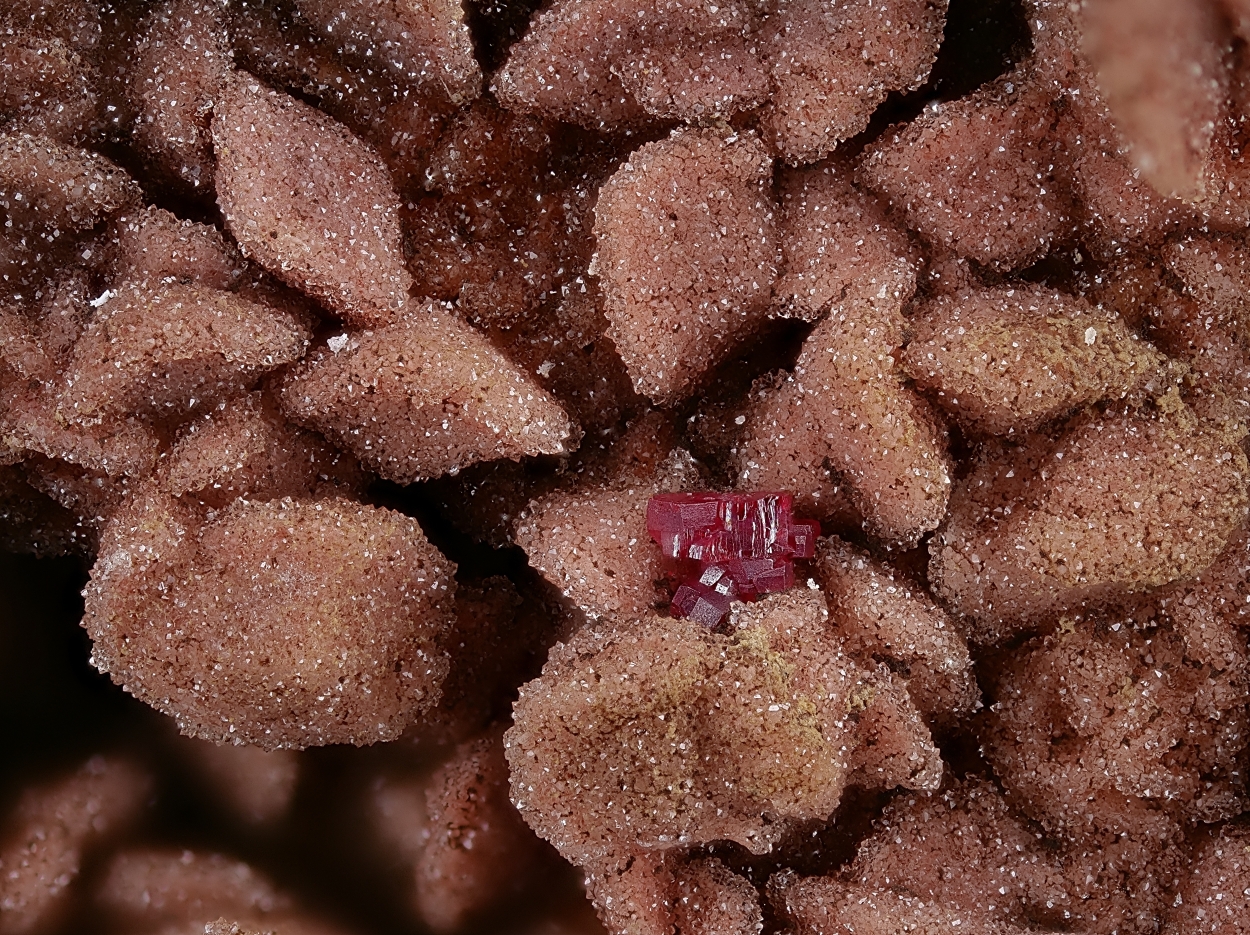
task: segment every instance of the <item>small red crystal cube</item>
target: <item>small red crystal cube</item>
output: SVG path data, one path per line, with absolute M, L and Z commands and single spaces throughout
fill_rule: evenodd
M 648 503 L 647 526 L 651 537 L 659 544 L 667 567 L 685 579 L 672 600 L 673 612 L 715 627 L 727 612 L 732 599 L 755 600 L 764 594 L 787 589 L 794 584 L 793 559 L 813 557 L 820 524 L 810 520 L 797 521 L 793 514 L 793 495 L 781 492 L 751 493 L 687 492 L 655 495 Z

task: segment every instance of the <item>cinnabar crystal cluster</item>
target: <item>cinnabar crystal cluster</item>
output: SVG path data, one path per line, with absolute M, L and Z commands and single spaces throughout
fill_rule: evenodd
M 647 531 L 660 548 L 666 570 L 681 580 L 670 605 L 675 616 L 688 617 L 711 628 L 719 625 L 735 600 L 756 601 L 764 594 L 786 590 L 794 585 L 794 560 L 813 558 L 820 524 L 812 520 L 795 520 L 792 493 L 738 493 L 682 492 L 653 495 L 647 506 Z

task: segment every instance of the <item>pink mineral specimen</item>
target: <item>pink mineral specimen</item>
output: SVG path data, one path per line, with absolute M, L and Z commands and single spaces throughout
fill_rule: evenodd
M 586 891 L 608 931 L 640 935 L 663 935 L 675 931 L 685 935 L 758 935 L 763 927 L 759 894 L 747 879 L 732 871 L 716 858 L 695 858 L 675 856 L 674 852 L 644 853 L 633 856 L 624 866 L 586 873 Z
M 1179 890 L 1162 931 L 1168 935 L 1187 933 L 1194 935 L 1244 935 L 1250 923 L 1250 835 L 1244 825 L 1226 824 L 1211 832 L 1200 835 L 1189 869 L 1183 878 Z
M 831 310 L 856 299 L 871 299 L 883 289 L 907 299 L 915 287 L 915 268 L 921 265 L 918 251 L 909 242 L 907 233 L 891 221 L 882 202 L 854 186 L 849 168 L 833 162 L 783 173 L 779 186 L 780 214 L 778 232 L 782 247 L 782 268 L 773 290 L 772 315 L 817 321 Z
M 162 848 L 133 848 L 119 852 L 105 869 L 96 893 L 96 912 L 108 919 L 104 931 L 160 932 L 164 935 L 199 935 L 206 932 L 224 932 L 228 935 L 345 935 L 341 928 L 307 912 L 260 871 L 246 863 L 221 854 Z M 215 921 L 227 914 L 234 923 L 219 927 Z
M 6 125 L 6 132 L 27 132 L 68 144 L 84 142 L 99 126 L 99 74 L 97 52 L 101 36 L 101 15 L 97 6 L 84 0 L 24 2 L 7 2 L 0 11 L 0 121 Z
M 113 283 L 157 281 L 170 277 L 182 282 L 194 282 L 206 288 L 230 291 L 239 284 L 245 267 L 238 250 L 214 227 L 181 219 L 159 207 L 149 206 L 139 211 L 120 216 L 114 221 L 110 251 L 110 268 Z
M 188 495 L 214 509 L 224 509 L 239 497 L 255 500 L 270 500 L 285 497 L 310 498 L 336 493 L 357 493 L 363 486 L 362 471 L 354 459 L 330 446 L 321 436 L 294 426 L 283 418 L 273 401 L 259 391 L 222 402 L 209 413 L 183 427 L 169 455 L 169 491 L 180 497 Z
M 439 89 L 456 103 L 475 99 L 480 92 L 481 70 L 473 55 L 473 48 L 463 5 L 455 0 L 411 0 L 382 2 L 368 0 L 297 0 L 298 12 L 344 52 L 352 53 L 388 69 L 393 77 L 416 86 L 428 86 Z
M 309 342 L 310 328 L 298 316 L 218 290 L 173 282 L 119 287 L 115 296 L 95 312 L 75 345 L 66 373 L 67 386 L 60 402 L 66 419 L 85 425 L 97 425 L 111 416 L 143 415 L 158 418 L 204 411 L 220 400 L 251 388 L 262 373 L 302 358 Z
M 434 773 L 424 793 L 429 835 L 413 867 L 417 906 L 422 920 L 436 933 L 464 932 L 501 906 L 521 899 L 554 870 L 555 853 L 529 831 L 509 799 L 508 769 L 500 730 L 494 730 L 458 746 L 452 756 Z
M 966 642 L 960 629 L 933 601 L 922 587 L 912 585 L 902 573 L 832 535 L 823 538 L 812 573 L 830 602 L 830 621 L 845 638 L 848 653 L 863 664 L 872 659 L 885 662 L 906 678 L 908 691 L 919 710 L 933 723 L 950 724 L 956 717 L 979 709 L 980 693 Z
M 525 112 L 533 112 L 594 128 L 624 128 L 656 118 L 691 120 L 724 117 L 761 102 L 768 93 L 768 77 L 759 59 L 759 44 L 754 39 L 754 4 L 740 0 L 703 5 L 661 0 L 632 0 L 628 3 L 600 0 L 561 0 L 538 13 L 527 35 L 515 45 L 492 87 L 505 107 Z
M 440 641 L 453 622 L 450 604 L 455 568 L 425 537 L 417 523 L 404 515 L 346 499 L 252 501 L 241 499 L 202 525 L 194 507 L 159 491 L 159 477 L 148 489 L 132 495 L 106 526 L 88 590 L 83 624 L 93 639 L 93 662 L 136 697 L 173 716 L 185 734 L 219 742 L 243 742 L 269 749 L 392 739 L 436 704 L 449 666 Z
M 870 146 L 860 170 L 869 187 L 887 199 L 928 242 L 987 265 L 1007 269 L 1023 267 L 1044 255 L 1072 223 L 1058 177 L 1049 132 L 1053 122 L 1049 89 L 1022 83 L 1022 75 L 1011 73 L 959 100 L 929 105 L 912 123 L 889 130 Z
M 680 492 L 656 494 L 647 506 L 647 531 L 660 548 L 666 565 L 686 578 L 673 597 L 672 609 L 676 616 L 686 616 L 710 626 L 717 626 L 733 600 L 755 600 L 767 593 L 786 590 L 794 584 L 792 559 L 813 557 L 820 524 L 812 520 L 795 521 L 791 493 L 740 493 Z
M 639 619 L 663 604 L 665 597 L 662 585 L 665 572 L 659 555 L 647 539 L 646 504 L 653 494 L 699 486 L 698 464 L 681 448 L 665 451 L 650 471 L 612 471 L 602 483 L 587 483 L 571 492 L 553 492 L 533 501 L 516 525 L 516 541 L 527 554 L 531 564 L 583 612 L 592 617 Z
M 1057 632 L 1013 650 L 986 688 L 996 699 L 981 732 L 983 751 L 1002 784 L 1030 816 L 1054 832 L 1078 838 L 1098 829 L 1118 834 L 1131 823 L 1125 817 L 1143 809 L 1177 820 L 1212 821 L 1238 814 L 1244 809 L 1241 777 L 1246 764 L 1246 709 L 1242 703 L 1250 677 L 1245 644 L 1215 620 L 1200 628 L 1191 620 L 1172 626 L 1109 614 L 1092 621 L 1063 620 Z
M 846 483 L 853 505 L 862 513 L 865 530 L 890 544 L 913 544 L 942 522 L 951 488 L 952 465 L 943 428 L 925 402 L 906 384 L 896 357 L 909 323 L 899 308 L 910 291 L 891 290 L 883 284 L 879 298 L 846 301 L 815 326 L 805 342 L 792 373 L 779 375 L 774 386 L 754 395 L 745 418 L 744 436 L 736 451 L 739 487 L 793 490 L 805 510 L 829 509 L 831 471 Z M 900 275 L 913 275 L 905 260 L 899 259 Z
M 198 739 L 178 738 L 176 747 L 177 753 L 189 769 L 199 773 L 213 797 L 235 821 L 256 827 L 272 826 L 282 819 L 289 809 L 295 796 L 300 776 L 300 753 L 285 749 L 266 751 L 254 746 L 240 745 L 219 745 Z
M 988 782 L 969 781 L 952 784 L 939 792 L 901 796 L 889 804 L 877 823 L 875 832 L 863 841 L 853 864 L 838 876 L 800 878 L 793 874 L 778 874 L 769 885 L 775 904 L 798 935 L 840 932 L 864 933 L 961 931 L 952 924 L 971 925 L 972 932 L 1000 935 L 1023 932 L 1031 919 L 1066 918 L 1072 907 L 1063 888 L 1057 857 L 1047 851 L 1024 821 L 1012 814 L 1003 795 Z
M 229 72 L 231 57 L 226 26 L 227 5 L 217 0 L 171 0 L 154 9 L 143 22 L 129 79 L 140 113 L 135 123 L 135 139 L 149 166 L 157 175 L 176 178 L 191 188 L 212 190 L 214 163 L 211 134 L 211 113 L 224 88 Z

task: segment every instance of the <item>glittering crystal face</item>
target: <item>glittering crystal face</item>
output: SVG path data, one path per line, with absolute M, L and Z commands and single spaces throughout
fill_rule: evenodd
M 682 492 L 656 495 L 648 502 L 647 523 L 649 533 L 660 547 L 668 568 L 684 579 L 672 602 L 673 612 L 715 627 L 724 616 L 732 600 L 756 600 L 763 594 L 787 589 L 794 584 L 793 558 L 812 558 L 820 525 L 814 521 L 794 519 L 792 494 L 780 492 L 749 493 Z

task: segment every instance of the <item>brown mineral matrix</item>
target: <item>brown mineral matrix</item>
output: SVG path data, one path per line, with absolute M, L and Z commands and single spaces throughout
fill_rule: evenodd
M 954 909 L 939 902 L 908 895 L 904 891 L 885 887 L 868 891 L 846 887 L 834 879 L 804 879 L 785 891 L 785 910 L 793 935 L 895 935 L 899 932 L 936 935 L 954 930 L 972 931 L 980 935 L 1028 935 L 1038 929 L 993 920 L 975 919 L 967 912 Z
M 690 860 L 676 879 L 676 893 L 673 900 L 678 931 L 692 935 L 758 935 L 763 929 L 763 916 L 758 893 L 747 879 L 731 871 L 717 858 Z
M 1239 445 L 1245 430 L 1240 425 L 1202 420 L 1171 391 L 1153 406 L 1078 418 L 1055 438 L 1033 435 L 1020 446 L 990 446 L 967 478 L 956 486 L 947 523 L 931 541 L 929 575 L 934 592 L 957 612 L 976 620 L 970 636 L 979 642 L 999 640 L 1027 621 L 1040 621 L 1066 609 L 1111 603 L 1196 573 L 1212 563 L 1245 517 L 1250 498 L 1247 460 Z
M 644 616 L 668 601 L 659 551 L 647 534 L 645 517 L 648 499 L 662 489 L 658 485 L 640 483 L 617 489 L 605 488 L 575 492 L 557 491 L 531 504 L 515 530 L 515 542 L 525 551 L 528 562 L 585 613 L 593 617 L 616 615 L 630 619 Z
M 113 858 L 97 891 L 95 902 L 107 921 L 106 932 L 158 932 L 162 935 L 201 935 L 215 925 L 211 920 L 225 916 L 235 921 L 236 930 L 264 932 L 270 935 L 343 935 L 342 930 L 294 907 L 292 899 L 278 890 L 273 882 L 244 862 L 218 854 L 183 850 L 146 849 L 123 851 Z
M 617 866 L 588 869 L 585 880 L 587 893 L 607 931 L 624 935 L 757 935 L 761 931 L 763 920 L 758 891 L 746 878 L 730 870 L 717 858 L 691 858 L 677 850 L 636 853 Z
M 1057 117 L 1052 133 L 1060 163 L 1067 166 L 1060 181 L 1077 195 L 1076 213 L 1083 228 L 1082 249 L 1110 257 L 1121 256 L 1128 242 L 1157 242 L 1180 222 L 1192 221 L 1197 215 L 1193 207 L 1180 200 L 1161 195 L 1134 164 L 1132 147 L 1109 108 L 1093 66 L 1082 52 L 1085 30 L 1082 18 L 1091 5 L 1059 0 L 1032 0 L 1027 4 L 1034 51 L 1029 63 L 1027 82 L 1049 90 Z M 1157 37 L 1166 43 L 1172 38 L 1161 34 Z
M 530 30 L 511 50 L 508 60 L 491 85 L 505 107 L 602 129 L 620 129 L 645 123 L 656 117 L 689 121 L 724 117 L 764 101 L 768 92 L 768 75 L 759 60 L 759 44 L 754 34 L 756 14 L 763 5 L 747 0 L 704 5 L 667 0 L 560 0 L 535 16 Z
M 483 99 L 458 114 L 429 156 L 425 187 L 439 192 L 439 197 L 408 204 L 403 213 L 406 254 L 418 293 L 434 298 L 457 299 L 464 318 L 491 327 L 494 339 L 512 353 L 522 353 L 538 339 L 565 331 L 542 306 L 585 286 L 580 281 L 594 248 L 591 230 L 594 198 L 603 175 L 608 171 L 603 147 L 582 131 L 504 110 Z M 537 369 L 545 358 L 539 357 L 526 367 Z
M 90 472 L 116 479 L 125 475 L 140 476 L 151 470 L 160 455 L 160 441 L 149 425 L 139 419 L 111 420 L 105 425 L 85 427 L 67 423 L 47 394 L 24 395 L 14 399 L 14 405 L 3 423 L 5 454 L 18 459 L 35 455 L 61 460 Z
M 155 206 L 148 206 L 137 212 L 121 216 L 115 220 L 110 251 L 110 270 L 114 284 L 160 280 L 168 276 L 183 282 L 194 281 L 207 288 L 229 290 L 240 283 L 245 266 L 237 250 L 216 227 L 180 219 L 170 212 Z
M 1015 284 L 935 298 L 921 307 L 911 320 L 911 339 L 901 358 L 903 370 L 962 425 L 975 431 L 1001 435 L 1029 431 L 1080 406 L 1105 399 L 1119 400 L 1133 393 L 1159 394 L 1165 387 L 1167 359 L 1131 332 L 1120 318 L 1080 299 L 1040 286 Z
M 4 935 L 24 935 L 54 928 L 57 914 L 66 905 L 71 894 L 67 890 L 78 875 L 89 851 L 117 834 L 138 811 L 147 796 L 149 779 L 128 763 L 96 756 L 66 780 L 27 791 L 8 820 L 8 828 L 0 842 L 0 932 Z
M 404 267 L 398 213 L 399 201 L 386 165 L 367 145 L 325 114 L 285 94 L 267 88 L 249 74 L 237 71 L 228 81 L 213 114 L 212 132 L 217 161 L 217 196 L 226 227 L 246 253 L 290 285 L 308 292 L 354 327 L 378 326 L 394 319 L 407 303 L 411 279 Z
M 502 708 L 511 704 L 516 684 L 540 667 L 548 646 L 555 641 L 564 622 L 547 600 L 522 597 L 508 578 L 499 575 L 472 581 L 458 580 L 454 609 L 456 617 L 453 633 L 443 642 L 450 656 L 449 674 L 443 685 L 439 705 L 406 732 L 406 739 L 424 747 L 446 747 L 473 738 L 490 725 Z
M 84 426 L 67 421 L 55 397 L 58 386 L 52 384 L 35 390 L 27 389 L 12 398 L 12 407 L 3 420 L 5 455 L 20 458 L 34 453 L 61 460 L 110 477 L 143 475 L 153 467 L 160 454 L 160 441 L 148 423 L 136 417 L 114 417 L 99 425 Z
M 6 216 L 6 234 L 45 231 L 51 240 L 66 232 L 80 232 L 89 230 L 111 213 L 140 199 L 140 188 L 124 171 L 103 157 L 89 151 L 62 145 L 47 139 L 24 135 L 0 135 L 0 207 Z
M 318 430 L 386 478 L 402 483 L 453 473 L 477 461 L 569 452 L 576 429 L 561 406 L 529 375 L 517 369 L 477 331 L 458 319 L 448 307 L 430 302 L 386 328 L 336 336 L 293 371 L 281 390 L 282 407 L 295 421 Z
M 830 622 L 844 638 L 846 651 L 864 665 L 870 660 L 884 660 L 905 677 L 910 696 L 930 723 L 948 724 L 980 707 L 980 695 L 967 645 L 958 629 L 920 586 L 911 584 L 899 573 L 832 535 L 820 542 L 814 572 L 830 603 Z
M 89 471 L 60 460 L 44 457 L 31 453 L 22 464 L 26 480 L 36 489 L 46 494 L 73 514 L 79 530 L 93 547 L 100 531 L 123 501 L 129 486 L 129 477 L 110 478 L 95 471 Z
M 834 4 L 818 0 L 784 0 L 771 15 L 772 29 L 765 28 L 765 44 L 772 71 L 772 94 L 764 109 L 761 131 L 765 139 L 792 166 L 813 162 L 827 155 L 842 141 L 865 130 L 872 114 L 891 91 L 915 90 L 925 82 L 939 50 L 948 0 L 856 0 Z
M 98 47 L 101 37 L 100 13 L 95 3 L 90 0 L 10 0 L 0 14 L 0 21 L 6 30 L 27 27 L 44 36 L 58 39 L 71 48 L 90 52 Z
M 825 818 L 834 811 L 848 782 L 931 789 L 940 779 L 941 761 L 917 712 L 886 670 L 864 671 L 848 659 L 827 626 L 824 599 L 817 591 L 803 589 L 770 596 L 756 605 L 734 605 L 727 634 L 718 634 L 688 620 L 654 617 L 622 626 L 594 621 L 554 648 L 540 678 L 522 687 L 506 742 L 514 802 L 530 825 L 571 861 L 582 866 L 604 865 L 636 853 L 729 839 L 756 853 L 767 853 L 787 819 Z
M 200 502 L 219 510 L 241 497 L 256 500 L 279 499 L 283 497 L 308 498 L 335 492 L 350 494 L 364 487 L 363 473 L 353 458 L 333 448 L 318 435 L 291 424 L 260 391 L 220 403 L 211 413 L 185 426 L 169 454 L 168 485 L 177 497 L 190 493 Z
M 1071 184 L 1079 202 L 1078 215 L 1083 228 L 1085 247 L 1096 255 L 1112 257 L 1122 254 L 1129 243 L 1157 243 L 1179 224 L 1192 217 L 1193 209 L 1181 201 L 1161 195 L 1133 165 L 1121 135 L 1106 104 L 1098 94 L 1095 81 L 1082 70 L 1068 79 L 1079 86 L 1059 100 L 1069 106 L 1061 115 L 1055 131 L 1066 159 L 1070 162 Z
M 1250 721 L 1243 700 L 1250 683 L 1250 666 L 1243 638 L 1234 653 L 1212 653 L 1214 629 L 1162 626 L 1143 630 L 1113 615 L 1095 621 L 1063 621 L 1058 632 L 1013 652 L 991 679 L 990 690 L 998 700 L 980 726 L 985 753 L 1008 792 L 1035 818 L 1052 830 L 1077 837 L 1099 826 L 1116 832 L 1134 807 L 1160 812 L 1175 820 L 1212 821 L 1238 814 L 1245 806 L 1242 780 L 1247 762 L 1246 737 Z
M 91 313 L 86 290 L 89 284 L 85 275 L 71 274 L 60 282 L 46 284 L 47 292 L 31 313 L 14 309 L 0 312 L 0 400 L 0 461 L 13 462 L 36 454 L 73 464 L 84 470 L 116 478 L 124 474 L 142 474 L 149 470 L 159 455 L 159 441 L 149 425 L 132 414 L 118 414 L 102 423 L 88 426 L 68 420 L 61 408 L 61 391 L 65 388 L 64 369 Z
M 86 142 L 100 126 L 97 56 L 101 35 L 101 16 L 97 4 L 88 0 L 13 0 L 0 11 L 0 72 L 5 78 L 0 84 L 0 120 L 9 132 L 26 132 L 68 144 Z
M 803 403 L 785 370 L 762 376 L 754 381 L 732 426 L 723 417 L 711 440 L 716 449 L 729 452 L 729 463 L 745 480 L 738 486 L 754 490 L 785 490 L 793 492 L 796 512 L 837 528 L 859 528 L 862 522 L 838 473 L 831 468 L 818 422 L 810 409 L 799 408 Z M 701 429 L 710 430 L 713 419 L 702 420 Z
M 318 30 L 307 24 L 288 1 L 278 2 L 231 4 L 230 30 L 236 66 L 254 74 L 272 86 L 300 96 L 343 124 L 374 147 L 391 168 L 396 186 L 403 191 L 420 190 L 425 180 L 425 155 L 436 142 L 448 117 L 458 109 L 437 85 L 415 86 L 406 79 L 397 80 L 393 70 L 369 66 L 346 50 L 344 58 L 336 54 L 334 36 L 321 37 Z
M 142 24 L 129 77 L 131 94 L 139 106 L 133 137 L 157 171 L 197 189 L 213 192 L 214 163 L 211 133 L 211 113 L 222 93 L 231 68 L 231 55 L 226 27 L 226 2 L 222 0 L 170 0 L 153 10 Z
M 450 601 L 454 566 L 427 542 L 416 522 L 400 514 L 341 499 L 257 502 L 241 500 L 202 528 L 188 507 L 150 489 L 136 494 L 105 530 L 87 594 L 83 624 L 93 639 L 93 662 L 133 695 L 175 718 L 185 734 L 221 742 L 250 743 L 268 749 L 339 743 L 365 744 L 392 739 L 437 702 L 448 662 L 438 643 L 451 623 Z
M 723 4 L 694 5 L 665 1 L 641 5 L 642 16 L 633 21 L 641 29 L 614 52 L 621 60 L 611 66 L 625 88 L 653 116 L 690 122 L 726 117 L 763 101 L 769 92 L 766 71 L 760 66 L 752 19 L 754 3 L 736 0 Z M 618 3 L 605 3 L 617 22 L 625 18 Z
M 1200 630 L 1213 626 L 1219 628 L 1234 627 L 1244 629 L 1250 628 L 1250 528 L 1243 524 L 1214 563 L 1193 579 L 1177 586 L 1168 605 L 1169 614 L 1181 621 Z
M 1049 137 L 1055 118 L 1051 104 L 1053 91 L 1028 80 L 1027 73 L 1012 72 L 960 100 L 930 104 L 921 115 L 907 125 L 892 128 L 870 146 L 860 170 L 869 187 L 883 195 L 904 214 L 910 227 L 936 246 L 1003 270 L 1022 267 L 1044 255 L 1055 241 L 1072 226 L 1069 207 L 1056 174 L 1054 146 Z
M 272 931 L 260 932 L 259 930 L 242 928 L 237 922 L 229 922 L 224 918 L 220 918 L 205 925 L 204 930 L 204 935 L 279 935 Z
M 1168 0 L 1088 0 L 1084 8 L 1082 45 L 1096 71 L 1098 85 L 1108 103 L 1133 163 L 1160 193 L 1193 202 L 1208 200 L 1207 173 L 1214 133 L 1229 86 L 1223 59 L 1228 43 L 1216 4 L 1207 0 L 1179 3 Z
M 373 67 L 385 67 L 406 84 L 440 89 L 453 102 L 459 104 L 475 99 L 481 91 L 482 71 L 475 58 L 463 2 L 455 0 L 296 0 L 300 13 L 342 51 L 370 62 Z
M 568 292 L 552 306 L 531 313 L 516 324 L 491 329 L 490 336 L 518 367 L 536 373 L 542 386 L 554 396 L 588 436 L 594 438 L 605 432 L 610 433 L 624 423 L 647 409 L 648 402 L 637 393 L 612 341 L 606 335 L 608 325 L 597 288 L 580 278 L 561 289 Z
M 199 920 L 169 926 L 161 930 L 161 935 L 348 935 L 343 929 L 316 916 L 299 913 L 273 918 L 249 919 L 227 921 L 225 917 L 206 923 Z
M 1163 246 L 1163 264 L 1150 255 L 1125 259 L 1107 272 L 1098 291 L 1100 299 L 1118 309 L 1123 317 L 1138 316 L 1149 329 L 1151 341 L 1166 353 L 1189 366 L 1198 384 L 1238 395 L 1250 392 L 1250 338 L 1241 283 L 1250 281 L 1245 272 L 1247 256 L 1242 244 L 1234 238 L 1189 236 Z
M 895 357 L 904 338 L 906 322 L 899 310 L 904 288 L 881 286 L 884 298 L 844 303 L 817 325 L 805 342 L 793 373 L 751 406 L 744 439 L 738 447 L 739 486 L 745 489 L 790 489 L 806 494 L 822 485 L 818 474 L 825 464 L 845 480 L 871 534 L 892 544 L 914 543 L 942 522 L 950 492 L 951 466 L 943 430 L 923 400 L 905 385 Z M 901 259 L 896 266 L 897 283 L 911 275 L 911 268 Z
M 1243 392 L 1250 388 L 1250 337 L 1235 310 L 1238 305 L 1202 308 L 1186 290 L 1175 288 L 1178 277 L 1151 255 L 1126 257 L 1095 279 L 1092 297 L 1102 304 L 1115 309 L 1129 326 L 1148 333 L 1152 344 L 1171 357 L 1189 367 L 1192 380 L 1203 386 Z M 1164 250 L 1202 248 L 1201 240 L 1196 238 L 1171 245 Z M 1201 289 L 1206 289 L 1201 280 L 1196 280 Z
M 1247 342 L 1246 333 L 1250 328 L 1247 320 L 1250 304 L 1246 294 L 1250 291 L 1250 251 L 1243 237 L 1190 236 L 1170 242 L 1162 249 L 1162 259 L 1167 268 L 1182 281 L 1186 293 L 1194 298 L 1202 310 L 1202 317 L 1219 316 L 1216 326 L 1234 330 L 1243 343 Z M 1209 321 L 1204 324 L 1209 330 L 1214 325 Z
M 158 925 L 197 920 L 201 923 L 223 911 L 254 917 L 290 909 L 291 900 L 279 892 L 272 881 L 245 863 L 219 854 L 172 850 L 143 849 L 122 851 L 111 860 L 96 895 L 96 902 L 115 919 L 134 929 L 151 929 Z
M 437 934 L 462 931 L 475 917 L 524 896 L 552 867 L 556 856 L 531 832 L 509 800 L 508 770 L 500 730 L 458 746 L 452 757 L 435 772 L 425 793 L 429 835 L 415 868 L 417 900 L 422 920 Z
M 276 823 L 287 812 L 295 795 L 300 773 L 300 754 L 291 750 L 266 751 L 252 746 L 224 745 L 189 738 L 179 741 L 178 751 L 191 768 L 199 774 L 218 799 L 236 819 L 247 825 L 260 826 Z
M 1003 795 L 990 783 L 970 778 L 937 792 L 905 795 L 890 802 L 871 836 L 862 843 L 848 875 L 859 887 L 880 890 L 896 886 L 926 900 L 993 920 L 1026 926 L 1030 920 L 1059 920 L 1071 901 L 1064 891 L 1055 856 L 1042 846 L 1033 828 L 1011 812 Z M 958 866 L 959 873 L 948 872 Z
M 29 554 L 39 557 L 52 557 L 78 553 L 92 547 L 94 537 L 90 530 L 80 529 L 77 518 L 73 513 L 42 494 L 29 484 L 20 467 L 4 464 L 0 469 L 0 551 L 13 554 Z
M 97 423 L 106 416 L 139 413 L 149 417 L 176 416 L 207 408 L 219 400 L 247 389 L 263 372 L 302 358 L 310 336 L 307 324 L 294 315 L 218 290 L 172 282 L 121 287 L 118 295 L 99 308 L 76 343 L 67 372 L 61 407 L 67 418 L 84 423 Z
M 645 617 L 668 600 L 660 552 L 647 531 L 646 512 L 649 499 L 657 493 L 696 489 L 701 486 L 698 466 L 685 450 L 675 448 L 661 464 L 641 477 L 613 477 L 600 484 L 586 484 L 574 491 L 559 490 L 532 502 L 515 527 L 515 541 L 526 553 L 528 562 L 588 616 L 630 620 Z
M 1161 930 L 1166 935 L 1245 935 L 1250 932 L 1250 829 L 1243 823 L 1229 823 L 1199 835 L 1189 867 L 1182 878 L 1181 886 Z
M 802 878 L 782 873 L 769 883 L 777 906 L 802 935 L 836 932 L 895 932 L 889 921 L 909 920 L 919 932 L 947 931 L 959 919 L 973 931 L 1000 934 L 1028 931 L 1032 922 L 1058 923 L 1070 916 L 1073 901 L 1065 891 L 1060 864 L 1025 821 L 1012 814 L 1002 793 L 985 781 L 968 780 L 930 794 L 905 795 L 890 802 L 876 824 L 873 833 L 861 843 L 854 863 L 839 876 Z M 868 908 L 888 914 L 877 920 Z
M 533 17 L 527 34 L 511 48 L 508 60 L 495 76 L 491 88 L 503 106 L 522 112 L 531 112 L 593 128 L 612 129 L 645 123 L 648 117 L 640 104 L 626 88 L 612 67 L 613 51 L 625 42 L 630 30 L 616 4 L 599 0 L 574 0 L 546 7 Z M 643 3 L 637 11 L 646 14 L 656 3 Z
M 884 206 L 873 196 L 855 189 L 848 168 L 836 163 L 786 172 L 781 180 L 779 236 L 783 255 L 782 270 L 773 290 L 773 314 L 816 321 L 840 303 L 876 298 L 882 289 L 900 293 L 900 301 L 913 290 L 919 258 L 906 233 L 888 220 Z M 899 259 L 910 261 L 912 276 L 900 272 Z
M 55 382 L 64 364 L 64 359 L 81 333 L 90 314 L 87 292 L 90 284 L 86 273 L 76 272 L 44 285 L 42 300 L 25 309 L 15 305 L 0 308 L 0 372 L 13 381 L 13 394 L 8 401 L 14 403 L 18 387 L 36 393 Z
M 779 261 L 770 188 L 773 160 L 753 135 L 725 136 L 714 130 L 677 129 L 668 139 L 644 145 L 601 187 L 595 211 L 596 259 L 591 269 L 599 278 L 613 340 L 638 391 L 663 404 L 674 402 L 691 393 L 697 380 L 749 334 L 766 313 Z

